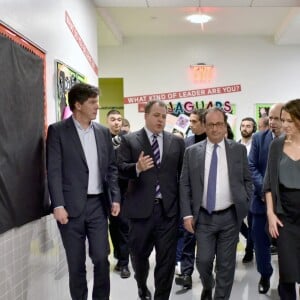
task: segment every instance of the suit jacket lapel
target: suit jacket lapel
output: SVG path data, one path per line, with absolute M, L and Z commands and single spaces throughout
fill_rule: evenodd
M 153 155 L 152 148 L 146 132 L 143 128 L 136 133 L 136 134 L 138 142 L 141 144 L 143 150 L 144 149 L 144 154 L 148 154 L 148 153 Z
M 205 160 L 206 150 L 207 142 L 205 139 L 204 141 L 199 143 L 198 145 L 199 149 L 199 155 L 198 160 L 196 157 L 196 164 L 199 164 L 200 174 L 200 179 L 203 185 L 202 185 L 204 188 L 204 183 L 205 165 Z
M 161 160 L 161 168 L 166 163 L 167 159 L 167 153 L 169 153 L 171 144 L 172 138 L 171 134 L 167 133 L 168 132 L 163 132 L 163 154 Z
M 68 135 L 70 136 L 74 144 L 74 148 L 75 147 L 80 150 L 79 151 L 80 156 L 86 165 L 87 167 L 87 163 L 82 145 L 77 131 L 73 120 L 71 115 L 66 121 L 66 126 L 68 131 Z
M 94 132 L 97 148 L 98 160 L 99 170 L 103 169 L 101 168 L 102 164 L 102 160 L 103 156 L 105 157 L 107 156 L 103 153 L 107 150 L 103 147 L 105 139 L 102 132 L 94 123 L 93 129 L 94 127 Z
M 225 147 L 226 157 L 227 161 L 228 175 L 230 179 L 232 172 L 231 166 L 233 164 L 231 163 L 233 160 L 233 155 L 234 155 L 233 151 L 230 151 L 230 149 L 232 145 L 233 144 L 229 141 L 225 139 L 224 141 Z

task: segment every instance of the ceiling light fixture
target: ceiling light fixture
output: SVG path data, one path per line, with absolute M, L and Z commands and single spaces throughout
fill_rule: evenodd
M 199 24 L 203 24 L 208 22 L 213 18 L 207 15 L 203 14 L 199 13 L 201 14 L 197 14 L 189 15 L 187 18 L 187 20 L 192 23 Z
M 201 28 L 203 32 L 204 30 L 204 24 L 210 21 L 212 18 L 211 16 L 203 14 L 202 11 L 201 4 L 201 0 L 199 0 L 199 4 L 197 9 L 197 13 L 195 14 L 189 15 L 186 19 L 190 22 L 194 24 L 201 24 Z

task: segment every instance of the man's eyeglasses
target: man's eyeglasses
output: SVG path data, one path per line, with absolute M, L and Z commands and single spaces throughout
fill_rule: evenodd
M 220 129 L 224 127 L 224 122 L 219 122 L 215 123 L 207 123 L 206 126 L 208 129 L 213 129 L 215 127 L 218 129 Z

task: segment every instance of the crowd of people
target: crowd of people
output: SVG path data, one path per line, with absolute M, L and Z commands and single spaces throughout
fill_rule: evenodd
M 87 299 L 88 292 L 85 263 L 87 239 L 90 258 L 94 266 L 92 300 L 108 300 L 110 295 L 109 262 L 109 233 L 111 238 L 115 263 L 114 270 L 124 279 L 129 278 L 133 271 L 139 299 L 168 300 L 170 295 L 176 269 L 175 283 L 187 290 L 193 287 L 192 274 L 196 265 L 202 285 L 201 300 L 220 299 L 229 299 L 234 281 L 237 246 L 241 232 L 246 241 L 245 253 L 242 262 L 246 264 L 255 259 L 259 276 L 257 293 L 264 294 L 268 292 L 273 269 L 271 262 L 271 246 L 276 241 L 279 269 L 278 293 L 281 300 L 296 300 L 296 285 L 300 280 L 300 99 L 274 104 L 269 110 L 268 116 L 262 116 L 257 124 L 253 118 L 248 116 L 242 119 L 240 126 L 241 140 L 235 141 L 226 114 L 220 108 L 196 109 L 190 113 L 191 135 L 165 132 L 167 109 L 165 102 L 158 100 L 150 101 L 145 105 L 144 127 L 134 132 L 130 132 L 130 123 L 115 108 L 107 113 L 107 128 L 96 122 L 99 89 L 86 83 L 77 83 L 69 90 L 68 101 L 73 116 L 49 126 L 47 138 L 47 170 L 49 190 L 53 211 L 62 239 L 68 263 L 70 293 L 73 300 Z M 155 252 L 154 282 L 155 288 L 153 297 L 147 285 L 150 264 L 149 257 L 154 248 Z

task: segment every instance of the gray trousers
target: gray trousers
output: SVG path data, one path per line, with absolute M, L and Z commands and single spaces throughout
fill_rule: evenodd
M 195 232 L 197 243 L 196 265 L 199 272 L 203 287 L 203 289 L 211 289 L 215 286 L 214 300 L 229 299 L 233 283 L 236 263 L 236 252 L 239 234 L 240 224 L 237 223 L 236 213 L 233 205 L 231 207 L 225 210 L 209 214 L 205 209 L 201 209 Z M 216 257 L 216 278 L 214 281 L 213 270 L 213 264 Z

